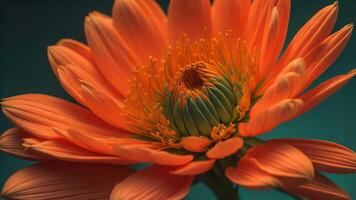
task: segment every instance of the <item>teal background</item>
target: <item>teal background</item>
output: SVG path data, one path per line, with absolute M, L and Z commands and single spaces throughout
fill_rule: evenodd
M 89 11 L 96 10 L 110 14 L 113 2 L 109 0 L 63 0 L 59 1 L 43 0 L 0 0 L 0 94 L 0 98 L 26 93 L 43 93 L 72 100 L 61 87 L 49 67 L 46 54 L 46 47 L 53 44 L 61 38 L 73 38 L 84 42 L 83 31 L 83 18 Z M 356 149 L 356 80 L 351 80 L 347 86 L 312 111 L 290 122 L 284 124 L 262 137 L 269 138 L 293 137 L 322 139 L 333 141 L 344 145 L 352 149 Z M 288 40 L 313 14 L 326 5 L 333 3 L 333 0 L 292 0 L 292 12 Z M 355 52 L 356 48 L 356 37 L 352 37 L 349 44 L 334 65 L 315 82 L 319 83 L 335 75 L 346 73 L 356 66 Z M 30 164 L 29 162 L 0 153 L 0 189 L 10 174 Z M 337 30 L 344 25 L 356 20 L 356 2 L 351 0 L 343 0 L 339 2 L 340 7 L 339 18 L 336 26 Z M 262 191 L 257 191 L 242 189 L 241 194 L 243 200 L 262 199 L 290 199 L 290 198 L 272 190 Z M 350 193 L 352 197 L 356 198 L 355 182 L 356 175 L 329 175 L 332 179 Z M 214 199 L 213 194 L 203 185 L 198 184 L 193 187 L 187 199 Z M 0 132 L 4 131 L 13 125 L 2 115 L 0 115 Z M 168 4 L 167 1 L 159 1 L 166 10 Z

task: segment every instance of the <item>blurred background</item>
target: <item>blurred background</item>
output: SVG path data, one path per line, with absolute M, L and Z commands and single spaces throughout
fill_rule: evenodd
M 111 14 L 112 0 L 63 0 L 59 1 L 43 0 L 0 0 L 0 98 L 27 93 L 43 93 L 73 101 L 63 90 L 53 74 L 47 60 L 46 50 L 47 46 L 54 44 L 61 38 L 73 38 L 85 42 L 83 30 L 83 19 L 91 11 L 96 10 L 107 14 Z M 313 110 L 294 120 L 284 124 L 267 134 L 262 138 L 276 138 L 293 137 L 321 139 L 332 141 L 342 144 L 354 150 L 356 149 L 356 79 L 349 82 L 343 89 Z M 334 2 L 333 0 L 292 0 L 292 9 L 290 26 L 287 40 L 288 42 L 301 26 L 321 8 Z M 356 67 L 356 37 L 354 36 L 347 47 L 333 66 L 316 81 L 314 85 L 336 75 L 346 73 Z M 30 162 L 18 159 L 0 152 L 0 189 L 11 174 L 20 169 L 31 164 Z M 339 4 L 339 17 L 335 29 L 336 30 L 349 23 L 356 21 L 356 2 L 352 0 L 341 0 Z M 273 190 L 257 191 L 241 189 L 241 196 L 243 200 L 263 199 L 291 199 Z M 356 198 L 355 182 L 356 175 L 327 175 L 351 194 L 352 199 Z M 199 199 L 214 200 L 213 194 L 208 188 L 201 184 L 195 184 L 186 200 Z M 0 133 L 12 127 L 11 123 L 0 113 Z M 160 5 L 167 11 L 168 1 L 161 0 Z

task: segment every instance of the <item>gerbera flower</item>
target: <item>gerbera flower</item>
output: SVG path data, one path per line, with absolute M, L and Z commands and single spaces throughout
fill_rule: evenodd
M 345 75 L 337 76 L 304 93 L 306 88 L 334 62 L 349 40 L 353 26 L 347 25 L 336 32 L 332 33 L 338 11 L 337 3 L 325 7 L 304 25 L 281 54 L 287 31 L 290 11 L 290 0 L 215 0 L 212 6 L 208 0 L 171 0 L 167 17 L 155 1 L 116 0 L 111 17 L 97 12 L 90 13 L 85 20 L 85 30 L 88 46 L 70 39 L 65 39 L 48 48 L 48 57 L 54 72 L 67 92 L 79 102 L 81 106 L 50 96 L 38 94 L 28 94 L 7 98 L 2 101 L 3 112 L 17 127 L 7 131 L 1 136 L 0 145 L 1 150 L 22 158 L 41 161 L 37 164 L 17 172 L 8 179 L 2 191 L 4 197 L 10 199 L 156 199 L 182 199 L 188 192 L 193 180 L 201 180 L 210 186 L 220 199 L 238 199 L 233 184 L 254 188 L 273 188 L 311 199 L 351 199 L 346 193 L 319 172 L 350 173 L 356 172 L 356 156 L 352 150 L 334 143 L 320 140 L 282 139 L 263 141 L 255 137 L 271 130 L 280 124 L 307 112 L 344 85 L 356 74 L 354 70 Z M 129 169 L 130 164 L 149 163 L 148 167 L 138 170 Z

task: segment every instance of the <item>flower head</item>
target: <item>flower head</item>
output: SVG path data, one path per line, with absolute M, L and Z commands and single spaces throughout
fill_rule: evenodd
M 337 76 L 306 92 L 306 88 L 333 63 L 348 42 L 353 26 L 347 25 L 335 33 L 331 33 L 338 10 L 337 3 L 325 7 L 301 28 L 284 52 L 282 51 L 288 28 L 290 9 L 290 0 L 216 0 L 212 6 L 208 0 L 171 0 L 167 17 L 155 1 L 116 0 L 111 17 L 97 12 L 90 13 L 85 19 L 85 30 L 88 46 L 70 39 L 65 39 L 48 48 L 48 57 L 54 73 L 67 91 L 81 106 L 48 95 L 29 94 L 6 98 L 1 102 L 4 114 L 18 127 L 6 131 L 0 138 L 0 149 L 14 155 L 42 162 L 16 173 L 8 180 L 3 189 L 3 196 L 12 199 L 54 199 L 65 198 L 68 194 L 87 200 L 87 190 L 97 198 L 126 199 L 181 199 L 187 194 L 194 177 L 201 176 L 203 181 L 212 176 L 216 176 L 226 191 L 220 198 L 233 199 L 237 197 L 231 183 L 254 188 L 277 188 L 297 196 L 349 199 L 348 195 L 319 172 L 352 173 L 356 171 L 356 157 L 353 151 L 335 143 L 317 140 L 289 139 L 262 141 L 256 137 L 308 111 L 340 88 L 356 74 L 354 70 L 345 75 Z M 129 169 L 127 164 L 150 163 L 149 167 L 136 171 Z M 48 182 L 55 184 L 54 190 L 47 186 Z M 68 188 L 79 188 L 75 191 L 67 192 Z M 78 178 L 76 182 L 68 181 L 73 177 Z M 94 181 L 103 182 L 99 188 Z M 122 165 L 116 168 L 106 164 Z M 103 176 L 97 176 L 103 171 Z

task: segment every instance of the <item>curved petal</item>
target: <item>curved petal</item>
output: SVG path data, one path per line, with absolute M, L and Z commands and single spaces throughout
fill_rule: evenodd
M 125 96 L 129 89 L 128 79 L 132 76 L 133 71 L 139 63 L 136 55 L 113 26 L 111 18 L 95 12 L 86 17 L 85 22 L 85 34 L 89 44 L 91 50 L 92 50 L 95 61 L 98 66 L 100 70 L 107 79 L 121 94 Z
M 115 137 L 119 137 L 126 134 L 125 132 L 106 123 L 94 115 L 89 111 L 72 103 L 51 96 L 38 94 L 25 94 L 4 99 L 1 103 L 4 114 L 18 126 L 40 138 L 49 139 L 57 139 L 61 137 L 53 132 L 52 128 L 66 129 L 75 127 L 75 129 L 85 132 L 89 135 L 97 135 Z
M 353 28 L 353 24 L 350 24 L 343 27 L 343 28 L 331 35 L 307 54 L 304 58 L 307 68 L 307 79 L 305 87 L 309 86 L 312 82 L 324 72 L 328 67 L 332 65 L 332 64 L 340 54 L 347 44 L 351 36 Z
M 300 115 L 308 111 L 316 106 L 324 100 L 333 94 L 341 88 L 352 78 L 356 75 L 356 70 L 352 70 L 352 71 L 345 75 L 340 75 L 332 78 L 326 81 L 300 96 L 300 98 L 304 103 L 301 109 L 298 114 L 299 115 Z
M 210 37 L 212 30 L 210 2 L 209 0 L 193 0 L 195 1 L 187 0 L 171 0 L 168 11 L 168 22 L 169 40 L 174 43 L 179 40 L 180 40 L 184 33 L 188 38 L 193 40 L 197 40 L 205 36 Z
M 247 153 L 242 159 L 249 158 L 254 159 L 256 167 L 268 174 L 280 177 L 284 177 L 302 179 L 306 179 L 311 180 L 314 175 L 314 169 L 312 163 L 308 158 L 308 157 L 295 147 L 287 144 L 274 142 L 275 143 L 269 142 L 262 144 L 260 144 L 250 149 Z
M 88 164 L 79 164 L 60 162 L 43 162 L 21 170 L 12 175 L 6 182 L 3 188 L 2 195 L 7 199 L 28 199 L 45 200 L 49 199 L 58 200 L 69 200 L 76 199 L 80 200 L 95 199 L 108 199 L 111 191 L 114 186 L 125 178 L 133 173 L 133 170 L 125 167 L 110 165 Z
M 118 141 L 115 138 L 97 137 L 92 136 L 73 129 L 62 130 L 54 128 L 53 130 L 56 134 L 60 135 L 64 138 L 76 145 L 83 148 L 100 154 L 111 155 L 115 155 L 113 152 L 112 147 L 113 143 Z
M 62 40 L 58 41 L 57 45 L 60 46 L 66 47 L 70 49 L 80 55 L 84 58 L 90 61 L 93 61 L 93 58 L 92 53 L 89 47 L 86 45 L 78 41 L 71 39 L 60 39 Z
M 207 157 L 211 158 L 212 159 L 222 159 L 238 151 L 243 145 L 243 140 L 239 137 L 233 137 L 235 138 L 231 138 L 224 141 L 221 141 L 219 142 L 206 153 Z
M 299 113 L 303 106 L 303 101 L 299 99 L 287 99 L 270 107 L 263 111 L 258 115 L 253 118 L 252 117 L 248 123 L 243 123 L 239 124 L 239 129 L 240 135 L 245 136 L 255 136 L 266 132 L 271 130 L 280 124 L 289 120 L 296 116 Z
M 215 162 L 215 160 L 200 160 L 198 161 L 193 161 L 183 166 L 178 167 L 171 171 L 172 174 L 181 175 L 195 175 L 204 173 L 210 170 L 213 166 Z
M 273 78 L 291 61 L 296 58 L 305 56 L 309 52 L 317 45 L 323 41 L 331 32 L 335 24 L 338 12 L 338 4 L 336 1 L 335 3 L 326 7 L 322 9 L 311 18 L 298 32 L 294 37 L 286 49 L 278 63 L 273 67 L 269 73 L 269 78 L 267 79 Z M 268 82 L 270 80 L 265 80 Z
M 327 199 L 330 200 L 351 200 L 351 197 L 341 188 L 333 182 L 327 178 L 319 174 L 317 174 L 312 181 L 309 182 L 298 186 L 291 186 L 283 187 L 286 191 L 296 195 L 305 197 L 311 200 Z
M 123 159 L 116 156 L 111 156 L 99 154 L 82 148 L 65 141 L 57 140 L 44 140 L 38 139 L 28 138 L 24 140 L 24 146 L 29 149 L 36 152 L 40 153 L 52 159 L 57 159 L 67 161 L 77 162 L 90 163 L 96 163 L 117 164 L 132 164 L 133 162 L 126 160 L 128 159 Z
M 0 151 L 2 151 L 10 154 L 24 159 L 35 160 L 45 160 L 49 158 L 46 158 L 46 157 L 28 149 L 22 144 L 24 143 L 23 139 L 29 137 L 30 135 L 21 129 L 17 128 L 11 128 L 4 132 L 0 137 Z
M 143 199 L 168 200 L 183 199 L 189 191 L 192 182 L 194 177 L 192 176 L 185 176 L 175 175 L 170 173 L 169 168 L 160 166 L 153 165 L 137 172 L 133 174 L 120 183 L 116 185 L 112 193 L 110 198 L 111 200 L 124 199 L 138 200 Z
M 191 152 L 199 152 L 199 153 L 203 152 L 211 145 L 212 141 L 209 139 L 205 137 L 191 136 L 187 136 L 189 137 L 183 137 L 181 141 L 182 147 L 187 150 Z
M 246 25 L 246 20 L 248 16 L 250 8 L 251 0 L 233 0 L 235 1 L 227 0 L 215 0 L 212 7 L 212 17 L 213 29 L 215 35 L 219 32 L 224 32 L 228 30 L 232 30 L 233 38 L 241 38 L 243 32 Z
M 286 18 L 282 20 L 284 21 L 286 19 L 288 23 L 289 17 L 289 8 L 281 5 L 287 4 L 285 3 L 290 4 L 289 0 L 284 0 L 280 1 L 276 0 L 253 0 L 251 6 L 246 27 L 243 34 L 243 38 L 247 43 L 251 49 L 256 48 L 259 53 L 260 53 L 262 46 L 262 42 L 265 34 L 267 37 L 269 28 L 268 27 L 270 22 L 273 17 L 275 11 L 279 12 L 278 8 L 284 7 L 282 11 L 284 14 L 286 10 L 288 15 L 282 16 Z M 277 32 L 284 30 L 288 27 L 286 23 L 286 27 L 280 27 Z M 275 34 L 274 37 L 280 34 Z M 282 34 L 285 35 L 285 33 Z
M 282 185 L 280 181 L 277 177 L 267 173 L 256 167 L 256 164 L 254 160 L 250 158 L 244 158 L 239 161 L 239 162 L 237 167 L 230 167 L 226 169 L 225 173 L 228 178 L 234 183 L 245 187 L 254 188 L 261 188 L 278 187 Z
M 286 37 L 288 29 L 289 20 L 291 4 L 291 0 L 280 0 L 274 4 L 272 10 L 268 16 L 265 26 L 261 45 L 261 57 L 260 74 L 261 78 L 265 77 L 265 74 L 270 71 L 271 66 L 274 66 L 281 51 L 283 47 Z
M 352 150 L 345 147 L 341 145 L 331 142 L 319 140 L 292 139 L 277 139 L 275 140 L 271 140 L 268 142 L 274 142 L 285 143 L 293 146 L 297 148 L 301 151 L 312 161 L 314 166 L 317 170 L 324 171 L 332 173 L 356 173 L 356 154 Z
M 141 63 L 147 62 L 149 57 L 151 56 L 160 58 L 164 54 L 164 49 L 167 39 L 167 19 L 159 5 L 153 0 L 144 1 L 134 0 L 126 1 L 128 0 L 116 0 L 114 5 L 112 14 L 113 16 L 113 24 L 114 26 L 126 42 L 139 56 Z
M 152 149 L 144 147 L 142 147 L 134 145 L 123 145 L 117 144 L 119 145 L 114 145 L 113 149 L 115 153 L 119 156 L 123 158 L 130 159 L 130 160 L 144 163 L 154 163 L 159 165 L 174 166 L 187 164 L 193 160 L 193 156 L 191 155 L 181 155 L 170 153 L 165 151 Z
M 289 63 L 287 67 L 281 72 L 272 85 L 270 85 L 264 93 L 260 100 L 251 108 L 250 117 L 253 118 L 259 114 L 275 104 L 280 102 L 286 99 L 294 98 L 300 91 L 304 85 L 305 79 L 305 62 L 301 59 L 297 59 Z
M 79 102 L 84 105 L 86 105 L 86 103 L 80 89 L 80 81 L 85 81 L 89 82 L 97 88 L 102 91 L 108 93 L 118 99 L 123 99 L 123 96 L 119 94 L 103 76 L 97 67 L 93 62 L 91 53 L 88 47 L 78 42 L 70 40 L 62 40 L 56 46 L 52 46 L 48 47 L 48 58 L 53 70 L 63 86 L 71 96 L 72 96 Z M 70 46 L 68 47 L 62 45 L 64 45 Z
M 125 119 L 123 115 L 125 112 L 123 102 L 114 97 L 107 93 L 102 92 L 91 85 L 90 83 L 82 81 L 80 84 L 80 88 L 83 95 L 83 99 L 84 99 L 90 109 L 98 116 L 110 124 L 119 128 L 126 130 L 129 130 L 125 123 Z

